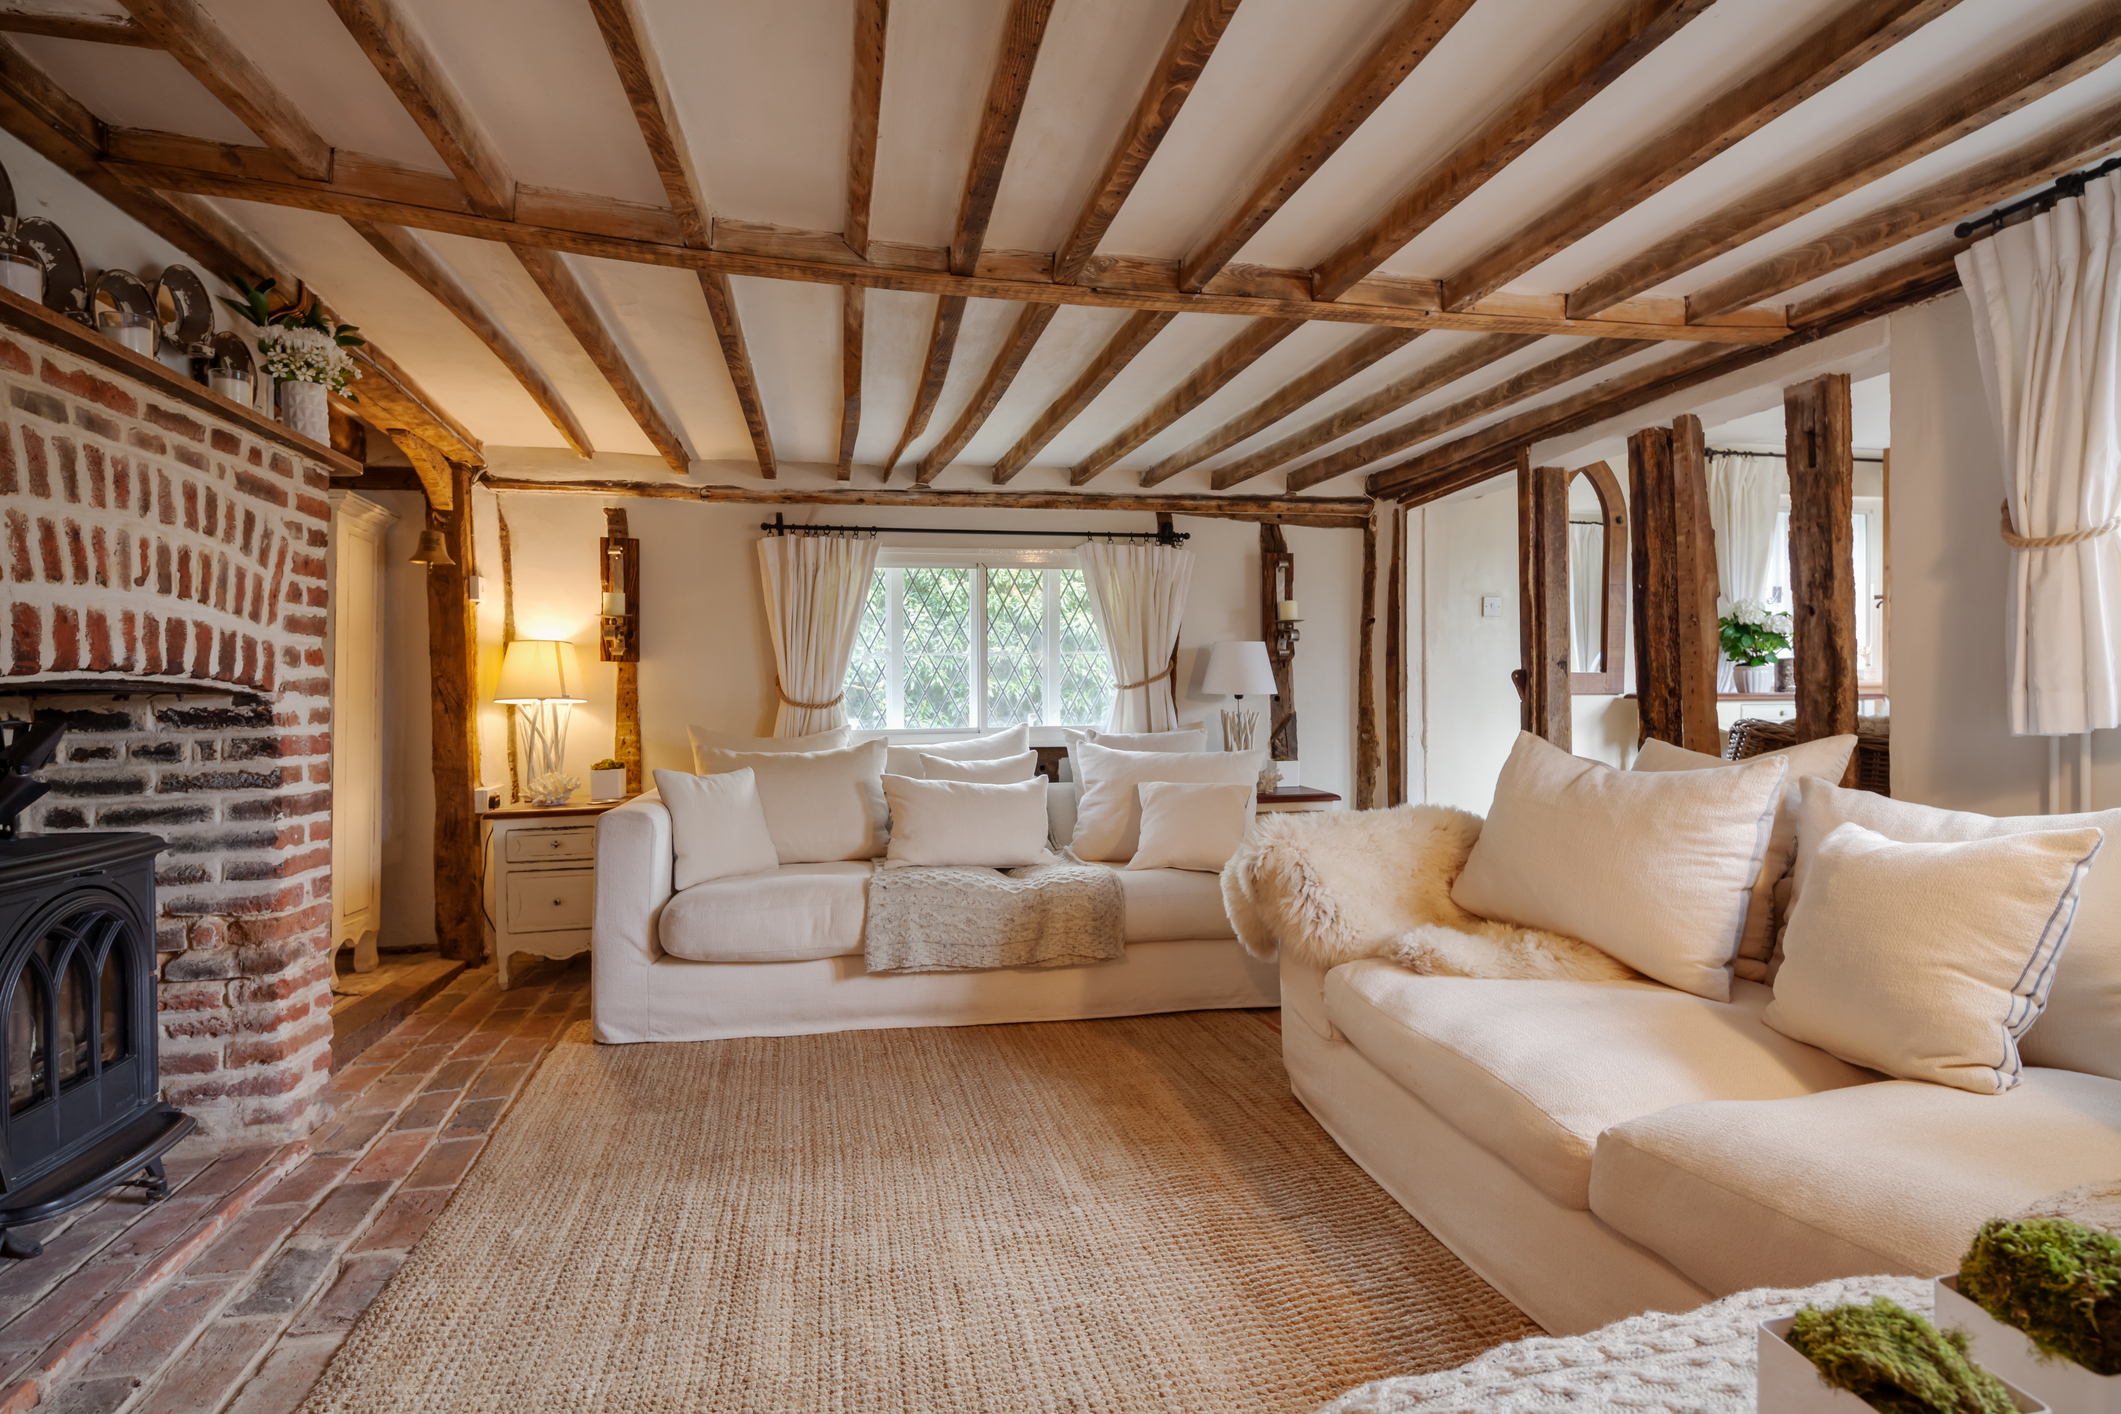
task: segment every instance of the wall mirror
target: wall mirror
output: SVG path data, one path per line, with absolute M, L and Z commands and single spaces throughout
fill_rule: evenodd
M 1621 666 L 1624 661 L 1627 603 L 1628 534 L 1625 503 L 1618 478 L 1603 461 L 1570 472 L 1568 486 L 1568 553 L 1570 652 L 1570 691 L 1572 695 L 1618 695 L 1623 691 Z

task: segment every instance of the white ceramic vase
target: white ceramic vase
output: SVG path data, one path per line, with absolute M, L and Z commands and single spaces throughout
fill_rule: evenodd
M 1734 673 L 1738 692 L 1750 694 L 1763 694 L 1775 692 L 1775 668 L 1773 662 L 1756 666 L 1737 666 Z
M 281 421 L 293 431 L 321 444 L 329 445 L 330 436 L 327 391 L 324 385 L 307 381 L 280 380 L 277 385 Z
M 596 770 L 590 772 L 590 798 L 592 802 L 600 802 L 620 800 L 626 798 L 626 772 L 624 768 Z
M 1726 656 L 1719 653 L 1717 690 L 1721 693 L 1733 693 L 1737 691 L 1736 680 L 1736 665 Z

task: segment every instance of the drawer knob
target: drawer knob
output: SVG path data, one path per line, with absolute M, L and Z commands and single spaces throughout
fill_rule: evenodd
M 553 906 L 562 906 L 562 899 L 556 898 L 552 900 Z

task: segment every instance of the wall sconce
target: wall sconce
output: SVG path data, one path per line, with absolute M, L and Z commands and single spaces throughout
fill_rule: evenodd
M 1274 630 L 1276 657 L 1285 660 L 1291 656 L 1296 645 L 1300 640 L 1300 605 L 1296 599 L 1284 599 L 1277 602 Z
M 581 782 L 562 772 L 566 734 L 572 705 L 583 702 L 582 678 L 573 643 L 567 641 L 518 639 L 508 644 L 494 694 L 496 704 L 516 706 L 525 730 L 526 793 L 534 804 L 549 806 L 563 804 Z

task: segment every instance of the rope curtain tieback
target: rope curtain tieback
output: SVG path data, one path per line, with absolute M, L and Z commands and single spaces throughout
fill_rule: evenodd
M 787 694 L 778 677 L 776 677 L 776 689 L 781 701 L 785 704 L 808 710 L 825 710 L 839 705 L 844 701 L 845 691 L 827 702 L 817 703 L 804 702 L 793 698 Z
M 2029 537 L 2018 534 L 2014 529 L 2009 505 L 2007 501 L 2001 505 L 2001 536 L 2005 543 L 2015 549 L 2024 550 L 2055 547 L 2084 542 L 2121 530 L 2121 515 L 2117 515 L 2098 526 L 2088 529 L 2045 537 Z
M 1174 665 L 1168 663 L 1163 670 L 1139 682 L 1119 684 L 1117 690 L 1124 691 L 1145 688 L 1171 675 Z

